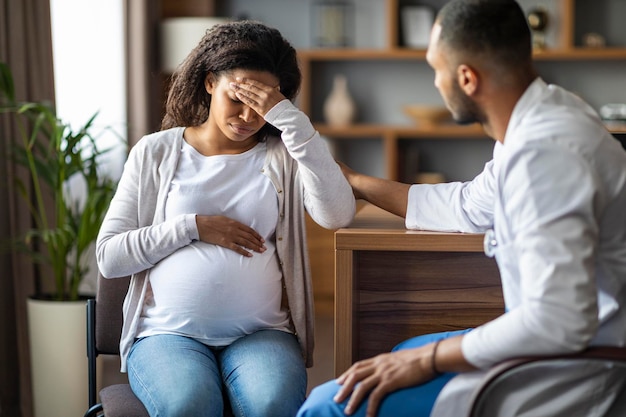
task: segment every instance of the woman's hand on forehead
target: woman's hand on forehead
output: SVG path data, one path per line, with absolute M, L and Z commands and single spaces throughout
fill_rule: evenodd
M 280 91 L 280 86 L 270 86 L 259 81 L 248 78 L 237 77 L 234 82 L 229 83 L 230 88 L 234 91 L 236 96 L 240 101 L 249 106 L 257 113 L 263 116 L 278 103 L 286 98 Z

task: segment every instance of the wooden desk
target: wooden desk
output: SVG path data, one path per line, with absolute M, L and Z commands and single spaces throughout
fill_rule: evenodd
M 500 315 L 504 311 L 499 274 L 494 260 L 483 254 L 483 235 L 406 231 L 403 220 L 369 204 L 359 211 L 351 227 L 335 231 L 335 375 L 339 375 L 354 362 L 390 350 L 400 341 L 422 334 L 474 327 Z

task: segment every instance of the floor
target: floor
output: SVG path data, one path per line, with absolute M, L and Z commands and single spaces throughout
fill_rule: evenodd
M 308 393 L 314 387 L 333 378 L 334 374 L 334 320 L 332 303 L 325 303 L 321 302 L 316 304 L 315 340 L 314 367 L 307 369 L 308 377 Z M 127 383 L 127 379 L 126 374 L 119 373 L 119 359 L 116 357 L 110 357 L 102 356 L 102 382 L 103 386 L 120 383 Z
M 318 303 L 316 306 L 315 337 L 314 366 L 308 369 L 308 392 L 314 387 L 333 378 L 334 376 L 334 309 L 332 302 L 327 304 Z

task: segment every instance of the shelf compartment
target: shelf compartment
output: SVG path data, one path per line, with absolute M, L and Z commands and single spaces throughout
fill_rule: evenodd
M 331 137 L 337 139 L 358 139 L 362 137 L 382 137 L 390 135 L 400 138 L 431 138 L 444 139 L 448 138 L 461 139 L 478 139 L 487 137 L 481 126 L 477 125 L 466 126 L 462 126 L 451 124 L 443 124 L 425 127 L 413 126 L 359 124 L 337 127 L 317 123 L 313 125 L 318 130 L 321 135 Z
M 427 50 L 403 48 L 398 48 L 389 49 L 365 49 L 345 48 L 323 49 L 302 49 L 297 52 L 301 60 L 312 61 L 342 61 L 365 60 L 425 60 Z M 626 60 L 626 47 L 615 47 L 595 48 L 575 47 L 577 48 L 547 49 L 540 51 L 535 51 L 533 57 L 537 60 L 553 60 L 557 61 L 568 60 Z

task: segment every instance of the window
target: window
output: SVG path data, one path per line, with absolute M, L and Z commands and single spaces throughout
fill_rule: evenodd
M 58 116 L 74 128 L 82 126 L 97 112 L 93 133 L 97 136 L 99 149 L 110 149 L 101 161 L 102 172 L 117 180 L 120 176 L 126 159 L 127 140 L 126 135 L 126 100 L 123 10 L 123 0 L 50 0 L 55 84 L 56 106 Z M 91 255 L 89 276 L 82 281 L 79 291 L 84 294 L 95 293 L 97 272 L 95 255 Z M 80 202 L 82 185 L 75 180 L 68 183 L 70 196 Z
M 100 133 L 99 128 L 103 128 L 103 134 L 99 138 L 98 145 L 100 149 L 114 148 L 102 162 L 104 171 L 116 179 L 121 173 L 126 153 L 126 101 L 123 11 L 123 0 L 50 0 L 55 81 L 56 106 L 58 115 L 74 127 L 83 125 L 94 113 L 98 112 L 94 133 Z

